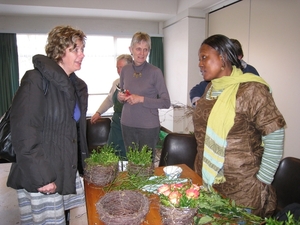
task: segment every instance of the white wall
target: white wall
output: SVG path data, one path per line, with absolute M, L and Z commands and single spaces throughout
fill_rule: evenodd
M 191 17 L 193 18 L 189 18 L 188 39 L 188 74 L 187 93 L 186 100 L 187 100 L 186 104 L 191 105 L 189 96 L 189 92 L 193 86 L 203 80 L 203 77 L 201 73 L 198 65 L 199 63 L 198 51 L 202 42 L 205 38 L 205 26 L 206 22 L 204 17 L 199 18 L 195 18 Z
M 188 26 L 189 20 L 187 17 L 168 27 L 164 28 L 164 44 L 165 72 L 166 82 L 169 92 L 172 104 L 177 104 L 186 105 L 187 101 L 186 95 L 187 91 L 188 77 Z M 179 94 L 183 92 L 185 94 Z
M 164 37 L 165 71 L 166 82 L 169 92 L 172 104 L 183 107 L 185 109 L 171 108 L 172 113 L 168 111 L 167 120 L 173 117 L 173 123 L 161 123 L 167 128 L 175 132 L 182 132 L 186 133 L 193 131 L 192 116 L 185 116 L 185 112 L 189 111 L 186 106 L 190 105 L 189 94 L 190 89 L 197 83 L 199 83 L 202 78 L 199 71 L 198 64 L 198 50 L 202 41 L 205 39 L 205 16 L 196 16 L 191 15 L 195 12 L 188 12 L 188 14 L 174 21 L 170 24 L 166 24 L 163 29 Z
M 208 36 L 215 34 L 224 34 L 230 38 L 234 38 L 240 41 L 242 45 L 244 53 L 244 60 L 250 63 L 248 59 L 249 51 L 248 47 L 249 39 L 249 35 L 250 29 L 249 31 L 250 17 L 250 0 L 245 0 L 240 2 L 239 2 L 228 7 L 212 13 L 208 17 Z
M 159 22 L 150 21 L 134 20 L 102 19 L 104 18 L 90 18 L 68 17 L 62 17 L 28 16 L 0 16 L 0 33 L 41 33 L 46 34 L 54 27 L 58 25 L 70 25 L 82 30 L 89 35 L 123 35 L 131 37 L 135 32 L 140 31 L 146 32 L 150 35 L 157 36 L 161 36 L 161 30 Z
M 205 37 L 206 23 L 205 13 L 195 9 L 190 9 L 182 12 L 173 18 L 163 24 L 164 46 L 165 74 L 166 80 L 172 103 L 185 106 L 190 105 L 189 95 L 189 91 L 195 84 L 200 82 L 203 79 L 198 66 L 198 50 Z
M 276 0 L 252 1 L 251 4 L 250 49 L 251 49 L 249 57 L 251 61 L 261 72 L 263 76 L 271 86 L 273 90 L 273 95 L 277 105 L 286 120 L 287 125 L 285 143 L 285 149 L 284 156 L 294 156 L 300 158 L 300 147 L 299 138 L 300 122 L 299 118 L 300 104 L 299 98 L 300 94 L 300 90 L 299 86 L 300 82 L 299 70 L 298 66 L 300 62 L 300 47 L 299 43 L 300 33 L 300 0 L 285 0 L 287 1 Z
M 8 13 L 17 13 L 19 15 L 29 14 L 40 15 L 53 15 L 51 16 L 63 15 L 67 17 L 78 17 L 78 14 L 88 17 L 97 17 L 114 18 L 119 17 L 121 13 L 123 18 L 138 18 L 142 19 L 147 18 L 154 18 L 154 20 L 158 21 L 157 17 L 166 19 L 176 15 L 178 7 L 177 6 L 177 1 L 171 0 L 163 0 L 165 1 L 157 0 L 86 0 L 82 1 L 68 0 L 53 0 L 49 1 L 35 0 L 0 0 L 0 13 L 4 15 Z
M 300 30 L 299 24 L 300 20 L 300 0 L 288 0 L 284 1 L 278 0 L 245 0 L 213 13 L 209 17 L 209 34 L 222 33 L 230 37 L 240 40 L 243 46 L 246 61 L 256 67 L 261 76 L 271 85 L 275 101 L 277 106 L 283 115 L 287 124 L 285 142 L 284 157 L 291 156 L 300 158 L 300 152 L 299 135 L 300 123 L 299 116 L 300 106 L 299 102 L 300 90 L 299 85 L 300 81 L 299 70 L 298 66 L 300 61 L 300 46 L 299 44 Z

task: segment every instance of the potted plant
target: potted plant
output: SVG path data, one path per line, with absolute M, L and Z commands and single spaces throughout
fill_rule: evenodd
M 146 145 L 144 145 L 141 149 L 140 151 L 139 146 L 134 143 L 133 142 L 133 147 L 131 146 L 128 147 L 128 151 L 126 155 L 128 160 L 127 170 L 129 175 L 144 176 L 149 176 L 153 175 L 154 171 L 154 169 L 152 157 L 152 150 Z
M 84 178 L 90 183 L 92 183 L 98 186 L 104 186 L 112 182 L 115 178 L 118 172 L 118 166 L 119 158 L 115 153 L 115 149 L 110 145 L 107 144 L 102 147 L 98 147 L 96 151 L 94 148 L 90 156 L 90 157 L 85 159 L 86 166 L 85 167 L 84 174 Z
M 194 218 L 197 212 L 197 208 L 198 198 L 200 194 L 200 187 L 194 184 L 186 183 L 185 184 L 181 183 L 176 183 L 172 184 L 165 184 L 161 186 L 156 190 L 159 195 L 160 199 L 160 213 L 162 218 L 163 224 L 193 224 Z

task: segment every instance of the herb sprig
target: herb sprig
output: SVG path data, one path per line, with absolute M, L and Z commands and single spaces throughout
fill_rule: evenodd
M 180 182 L 180 178 L 173 180 L 170 181 L 168 177 L 164 176 L 155 176 L 150 178 L 141 176 L 124 174 L 125 173 L 119 173 L 119 174 L 113 182 L 108 186 L 103 189 L 107 192 L 109 191 L 122 190 L 140 190 L 144 188 L 142 187 L 148 186 L 148 187 L 160 185 L 164 183 L 176 182 L 176 181 Z
M 295 219 L 294 215 L 289 211 L 286 215 L 287 215 L 287 220 L 285 221 L 279 221 L 272 217 L 268 218 L 265 219 L 265 224 L 268 225 L 300 225 L 300 217 L 299 219 Z
M 102 147 L 98 147 L 97 150 L 93 149 L 91 154 L 90 157 L 85 159 L 86 164 L 89 166 L 100 165 L 107 166 L 113 164 L 118 163 L 119 159 L 119 158 L 115 153 L 115 152 L 114 148 L 110 145 L 107 144 Z
M 237 224 L 239 221 L 246 225 L 247 224 L 251 225 L 260 224 L 264 221 L 261 217 L 255 215 L 248 212 L 247 209 L 236 205 L 234 201 L 224 198 L 216 192 L 208 192 L 204 190 L 200 192 L 200 196 L 198 200 L 198 215 L 195 219 L 195 224 L 200 225 L 209 224 L 213 225 L 228 224 Z
M 149 166 L 151 163 L 152 165 L 152 150 L 146 145 L 144 145 L 139 151 L 139 147 L 137 144 L 133 143 L 133 147 L 131 146 L 128 147 L 128 151 L 126 155 L 129 163 L 130 161 L 136 165 Z

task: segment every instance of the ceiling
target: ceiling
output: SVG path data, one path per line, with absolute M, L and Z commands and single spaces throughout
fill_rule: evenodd
M 189 9 L 197 9 L 206 12 L 215 7 L 221 7 L 230 4 L 234 0 L 108 0 L 90 0 L 80 1 L 64 0 L 66 1 L 56 0 L 48 1 L 42 0 L 0 0 L 0 16 L 26 16 L 30 15 L 37 16 L 86 17 L 97 17 L 123 19 L 135 19 L 157 21 L 165 21 L 170 19 L 182 12 Z

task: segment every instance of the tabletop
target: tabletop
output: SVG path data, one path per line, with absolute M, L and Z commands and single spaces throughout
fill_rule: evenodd
M 84 180 L 85 193 L 88 224 L 91 225 L 105 225 L 99 218 L 96 208 L 96 204 L 99 200 L 105 193 L 102 187 L 97 186 L 88 182 Z M 159 210 L 159 198 L 156 194 L 152 194 L 149 196 L 150 204 L 149 211 L 142 225 L 158 225 L 162 224 L 160 215 Z M 190 168 L 184 164 L 179 164 L 179 166 L 183 169 L 182 173 L 180 177 L 183 178 L 190 178 L 194 184 L 202 185 L 202 178 Z M 157 167 L 153 173 L 158 176 L 164 175 L 163 168 L 165 167 Z

